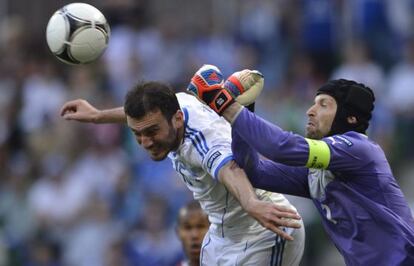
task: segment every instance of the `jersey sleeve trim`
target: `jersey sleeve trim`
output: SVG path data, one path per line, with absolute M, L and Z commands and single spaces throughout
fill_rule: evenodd
M 224 158 L 216 168 L 214 172 L 214 179 L 218 180 L 218 174 L 220 169 L 231 160 L 233 160 L 233 155 L 229 155 L 228 157 Z
M 183 108 L 185 130 L 184 137 L 189 139 L 192 143 L 203 160 L 205 156 L 208 152 L 209 150 L 206 139 L 202 131 L 191 128 L 188 124 L 189 118 L 189 113 L 187 109 L 188 108 Z
M 325 169 L 329 166 L 331 154 L 328 144 L 325 142 L 320 140 L 316 140 L 305 138 L 309 146 L 309 155 L 308 160 L 305 167 L 310 168 Z
M 187 108 L 182 108 L 182 109 L 184 116 L 184 127 L 187 128 L 189 117 L 188 111 Z

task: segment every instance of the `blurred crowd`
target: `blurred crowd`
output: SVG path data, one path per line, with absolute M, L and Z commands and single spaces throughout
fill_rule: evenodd
M 288 130 L 303 134 L 307 107 L 311 104 L 316 88 L 329 79 L 338 78 L 354 79 L 371 87 L 376 95 L 376 107 L 368 135 L 383 147 L 392 165 L 393 170 L 410 204 L 414 208 L 414 143 L 410 140 L 414 134 L 414 65 L 414 0 L 225 0 L 179 0 L 169 1 L 121 0 L 87 1 L 103 11 L 111 26 L 110 43 L 104 55 L 97 62 L 84 66 L 69 66 L 59 62 L 47 49 L 44 33 L 47 21 L 53 12 L 70 1 L 0 1 L 0 265 L 91 266 L 136 265 L 155 266 L 174 265 L 184 256 L 175 231 L 177 210 L 192 197 L 173 170 L 169 161 L 153 162 L 138 146 L 126 127 L 119 125 L 90 125 L 65 121 L 59 117 L 59 108 L 67 99 L 84 98 L 102 109 L 122 105 L 125 93 L 135 82 L 146 80 L 168 81 L 177 91 L 184 91 L 192 75 L 203 63 L 218 65 L 226 76 L 243 68 L 258 69 L 265 75 L 265 88 L 256 105 L 258 114 Z M 343 263 L 331 243 L 327 242 L 317 216 L 306 200 L 291 198 L 301 212 L 307 231 L 307 246 L 302 265 L 339 265 Z

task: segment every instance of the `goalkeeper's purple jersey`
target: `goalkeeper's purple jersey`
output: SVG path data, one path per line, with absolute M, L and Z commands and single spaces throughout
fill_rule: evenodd
M 394 177 L 382 149 L 363 134 L 352 132 L 325 138 L 321 140 L 310 140 L 298 135 L 282 130 L 278 127 L 263 120 L 244 108 L 233 124 L 233 152 L 236 160 L 245 170 L 254 186 L 265 190 L 311 198 L 322 217 L 324 228 L 344 258 L 347 265 L 414 265 L 414 221 L 410 210 L 401 190 Z M 260 159 L 255 151 L 261 154 L 270 160 Z

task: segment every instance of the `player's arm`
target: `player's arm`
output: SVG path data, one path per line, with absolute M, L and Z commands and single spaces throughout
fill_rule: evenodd
M 273 161 L 292 166 L 305 166 L 309 168 L 327 168 L 330 161 L 330 149 L 326 142 L 323 141 L 307 139 L 302 136 L 283 130 L 278 126 L 267 121 L 243 108 L 233 123 L 232 128 L 240 137 L 254 149 L 265 157 Z
M 295 228 L 299 228 L 300 224 L 295 221 L 300 219 L 300 216 L 295 211 L 285 207 L 277 206 L 276 204 L 259 200 L 255 192 L 244 171 L 232 160 L 227 163 L 219 170 L 218 175 L 219 181 L 223 183 L 230 192 L 240 203 L 243 208 L 262 225 L 266 228 L 274 232 L 287 240 L 294 240 L 291 236 L 285 233 L 279 226 L 282 226 Z
M 232 145 L 233 157 L 236 162 L 246 173 L 253 187 L 280 193 L 303 197 L 310 197 L 309 192 L 308 177 L 307 179 L 308 169 L 301 167 L 293 167 L 271 161 L 263 158 L 254 150 L 232 129 Z
M 275 168 L 281 168 L 285 173 L 292 166 L 297 166 L 310 168 L 336 170 L 357 171 L 363 169 L 372 162 L 372 158 L 371 149 L 366 137 L 361 134 L 354 132 L 348 132 L 344 134 L 331 136 L 319 140 L 309 139 L 302 136 L 285 131 L 276 125 L 270 123 L 244 108 L 236 108 L 239 103 L 235 103 L 225 111 L 236 116 L 232 125 L 233 137 L 233 142 L 238 139 L 245 143 L 256 151 L 274 162 L 284 164 L 287 168 L 283 166 L 277 167 L 276 165 L 270 166 L 268 162 L 266 168 L 271 168 L 276 172 Z M 233 144 L 233 151 L 236 156 L 242 145 L 240 144 Z M 261 165 L 256 162 L 254 167 L 260 169 Z M 242 156 L 249 154 L 247 149 L 242 154 Z M 250 177 L 251 173 L 246 169 Z M 264 174 L 260 174 L 262 179 Z M 243 164 L 239 164 L 244 168 Z
M 61 109 L 60 114 L 64 119 L 69 120 L 73 120 L 81 122 L 94 123 L 126 123 L 126 117 L 123 107 L 116 107 L 118 108 L 100 110 L 95 107 L 85 100 L 81 99 L 76 99 L 78 100 L 69 101 L 64 104 Z
M 311 168 L 325 168 L 328 166 L 330 157 L 329 148 L 324 141 L 315 141 L 284 131 L 277 126 L 269 123 L 249 111 L 236 101 L 244 95 L 248 98 L 242 103 L 246 105 L 253 102 L 259 94 L 263 86 L 263 77 L 260 72 L 249 70 L 243 70 L 232 74 L 221 86 L 210 86 L 209 84 L 196 82 L 201 74 L 197 72 L 193 77 L 191 85 L 188 90 L 196 95 L 206 103 L 215 111 L 231 123 L 234 130 L 250 145 L 262 155 L 274 161 L 293 166 L 305 166 Z

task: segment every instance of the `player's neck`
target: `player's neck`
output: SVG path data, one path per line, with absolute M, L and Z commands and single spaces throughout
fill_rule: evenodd
M 189 260 L 188 263 L 189 266 L 200 266 L 199 260 Z
M 176 151 L 177 151 L 183 142 L 184 140 L 185 127 L 184 126 L 182 127 L 177 129 L 177 138 L 173 149 L 171 150 Z
M 183 143 L 185 131 L 185 127 L 184 126 L 178 129 L 179 142 L 181 146 L 182 141 Z

